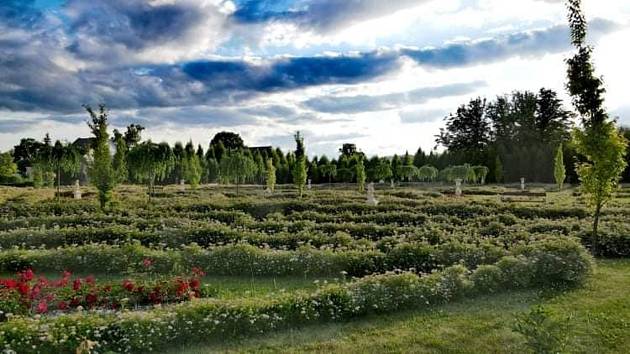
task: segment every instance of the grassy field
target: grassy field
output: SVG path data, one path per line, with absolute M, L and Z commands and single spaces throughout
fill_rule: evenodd
M 550 310 L 554 319 L 561 321 L 568 319 L 569 331 L 566 353 L 628 353 L 630 346 L 630 260 L 606 260 L 598 262 L 596 273 L 584 287 L 564 293 L 544 293 L 532 291 L 516 292 L 467 300 L 448 305 L 436 307 L 428 311 L 409 311 L 392 315 L 374 316 L 361 320 L 344 323 L 315 325 L 265 336 L 239 340 L 228 344 L 212 343 L 205 346 L 187 346 L 175 348 L 168 353 L 199 354 L 219 352 L 232 353 L 455 353 L 522 353 L 527 351 L 523 337 L 511 330 L 517 315 L 528 311 L 532 306 L 542 305 Z

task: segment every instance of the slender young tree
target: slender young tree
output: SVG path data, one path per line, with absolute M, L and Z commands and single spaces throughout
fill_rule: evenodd
M 116 184 L 116 176 L 112 164 L 112 160 L 109 147 L 108 120 L 108 111 L 102 103 L 99 107 L 98 113 L 89 106 L 84 106 L 90 116 L 91 120 L 88 124 L 94 136 L 94 140 L 92 160 L 88 170 L 91 182 L 96 187 L 99 192 L 99 201 L 101 209 L 106 208 L 111 201 L 112 197 L 112 192 Z
M 299 131 L 293 136 L 296 142 L 295 161 L 293 169 L 293 177 L 294 183 L 297 189 L 298 189 L 299 197 L 302 198 L 307 178 L 306 155 L 303 139 Z
M 184 153 L 182 157 L 182 161 L 181 165 L 182 171 L 182 175 L 185 181 L 189 183 L 192 189 L 196 189 L 201 181 L 202 169 L 201 163 L 197 154 L 194 148 L 192 141 L 189 141 L 186 145 L 184 149 Z
M 116 147 L 116 151 L 113 157 L 112 166 L 115 173 L 117 182 L 120 183 L 127 181 L 128 177 L 127 159 L 128 151 L 128 146 L 123 134 L 114 129 L 114 143 Z
M 566 172 L 564 163 L 563 148 L 561 144 L 557 150 L 554 161 L 554 176 L 556 183 L 558 186 L 558 190 L 561 191 L 563 187 L 564 182 L 566 178 Z
M 593 209 L 592 253 L 598 255 L 598 226 L 602 208 L 611 199 L 626 166 L 625 155 L 627 143 L 617 128 L 614 121 L 610 119 L 604 107 L 604 89 L 602 79 L 596 76 L 592 62 L 592 48 L 585 44 L 587 29 L 587 22 L 581 8 L 581 0 L 568 0 L 568 20 L 571 31 L 571 40 L 577 51 L 573 57 L 567 60 L 568 68 L 567 73 L 568 79 L 567 88 L 572 98 L 574 107 L 581 117 L 582 128 L 574 130 L 574 140 L 577 152 L 585 157 L 587 161 L 577 164 L 577 172 L 581 182 L 581 187 Z
M 9 178 L 15 175 L 18 171 L 18 167 L 16 163 L 14 163 L 14 158 L 9 151 L 4 153 L 0 153 L 0 180 Z
M 365 187 L 366 175 L 365 168 L 362 157 L 358 157 L 356 165 L 355 164 L 357 183 L 359 192 L 362 193 L 365 191 Z
M 266 182 L 267 188 L 272 194 L 275 190 L 276 178 L 276 169 L 271 158 L 268 158 L 266 162 Z

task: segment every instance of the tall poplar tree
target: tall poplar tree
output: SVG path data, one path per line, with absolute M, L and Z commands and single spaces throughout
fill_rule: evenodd
M 581 119 L 582 127 L 574 131 L 574 139 L 577 152 L 585 157 L 586 162 L 577 163 L 577 172 L 581 182 L 581 187 L 593 211 L 592 253 L 598 255 L 598 226 L 602 208 L 611 199 L 626 166 L 625 155 L 627 143 L 617 128 L 614 121 L 610 119 L 604 107 L 604 96 L 605 91 L 602 79 L 595 75 L 595 71 L 592 63 L 592 48 L 585 43 L 587 31 L 587 22 L 581 8 L 581 0 L 568 0 L 568 20 L 571 31 L 571 40 L 577 51 L 573 57 L 567 60 L 568 67 L 567 74 L 568 78 L 567 89 L 573 100 L 573 104 Z
M 116 175 L 112 165 L 112 160 L 109 147 L 108 120 L 108 111 L 103 103 L 99 107 L 98 112 L 94 111 L 89 105 L 84 106 L 91 119 L 88 123 L 94 137 L 92 160 L 88 171 L 91 183 L 96 187 L 99 193 L 98 199 L 101 209 L 106 208 L 111 201 L 112 197 L 112 193 L 117 181 Z

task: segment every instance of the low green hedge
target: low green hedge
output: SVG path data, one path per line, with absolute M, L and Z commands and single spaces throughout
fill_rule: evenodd
M 455 264 L 462 264 L 472 269 L 483 264 L 491 264 L 508 255 L 518 255 L 526 251 L 532 252 L 549 244 L 559 244 L 563 248 L 567 244 L 579 245 L 574 239 L 563 237 L 550 237 L 532 241 L 529 245 L 508 249 L 485 242 L 471 244 L 454 241 L 432 246 L 425 243 L 399 243 L 386 252 L 349 250 L 344 251 L 322 250 L 306 247 L 302 247 L 294 251 L 263 249 L 245 244 L 230 245 L 206 249 L 196 245 L 186 246 L 178 250 L 158 250 L 131 243 L 123 245 L 96 244 L 55 249 L 27 250 L 8 250 L 0 253 L 0 271 L 14 271 L 31 267 L 38 271 L 58 271 L 69 270 L 74 272 L 119 273 L 130 271 L 143 271 L 142 262 L 147 258 L 152 260 L 154 265 L 152 271 L 158 273 L 177 273 L 197 266 L 212 275 L 265 275 L 272 276 L 295 275 L 339 275 L 342 271 L 352 276 L 363 276 L 369 274 L 395 270 L 413 270 L 419 273 L 426 273 Z
M 420 308 L 450 302 L 462 297 L 502 291 L 514 288 L 572 286 L 582 283 L 591 271 L 592 260 L 580 245 L 570 240 L 555 241 L 522 248 L 522 254 L 502 258 L 496 264 L 483 266 L 471 272 L 463 265 L 456 265 L 430 275 L 421 277 L 410 273 L 369 276 L 348 284 L 326 286 L 311 294 L 298 293 L 271 299 L 240 300 L 236 301 L 204 300 L 147 311 L 112 314 L 84 313 L 47 318 L 14 318 L 0 325 L 0 347 L 19 353 L 73 353 L 90 342 L 98 352 L 136 353 L 160 350 L 174 343 L 183 344 L 237 336 L 246 336 L 323 321 L 341 321 L 373 313 L 387 313 L 411 307 Z

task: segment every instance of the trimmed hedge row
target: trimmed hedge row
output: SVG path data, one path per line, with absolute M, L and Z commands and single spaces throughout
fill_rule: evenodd
M 342 271 L 353 276 L 361 276 L 399 269 L 426 273 L 455 264 L 463 264 L 470 268 L 474 268 L 482 264 L 492 264 L 503 256 L 521 254 L 523 250 L 543 248 L 550 244 L 557 244 L 565 248 L 569 245 L 579 245 L 574 239 L 550 237 L 534 241 L 527 245 L 518 246 L 510 250 L 485 242 L 475 245 L 455 241 L 438 245 L 432 245 L 421 243 L 404 243 L 396 245 L 386 252 L 376 251 L 343 251 L 321 250 L 305 247 L 292 251 L 263 249 L 244 244 L 230 245 L 205 249 L 195 245 L 185 247 L 180 250 L 158 250 L 147 248 L 137 244 L 115 245 L 111 246 L 100 244 L 44 250 L 10 250 L 0 253 L 0 271 L 14 271 L 31 267 L 38 271 L 59 271 L 68 270 L 76 272 L 117 273 L 129 271 L 143 271 L 142 263 L 146 258 L 151 259 L 153 264 L 152 271 L 158 273 L 180 273 L 185 270 L 198 267 L 213 275 L 267 275 L 271 276 L 294 275 L 339 275 Z
M 204 300 L 141 312 L 131 312 L 106 315 L 94 313 L 81 313 L 50 318 L 14 318 L 0 325 L 0 347 L 19 353 L 75 353 L 79 347 L 92 345 L 100 352 L 121 352 L 129 353 L 159 350 L 176 343 L 181 344 L 257 334 L 324 321 L 341 321 L 373 313 L 387 313 L 411 307 L 419 308 L 451 302 L 462 297 L 528 287 L 549 288 L 572 286 L 581 283 L 591 272 L 592 260 L 579 244 L 567 240 L 526 247 L 520 255 L 501 258 L 496 264 L 482 266 L 471 272 L 462 265 L 456 265 L 434 274 L 422 277 L 409 273 L 370 276 L 348 284 L 326 286 L 311 294 L 298 293 L 273 299 L 242 300 L 238 301 Z

